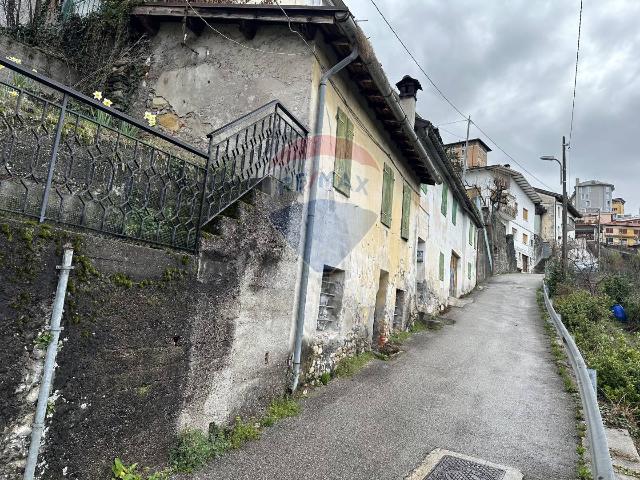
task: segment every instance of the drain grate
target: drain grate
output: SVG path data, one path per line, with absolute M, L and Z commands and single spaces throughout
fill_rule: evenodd
M 445 455 L 436 466 L 423 480 L 503 480 L 507 471 L 449 455 Z

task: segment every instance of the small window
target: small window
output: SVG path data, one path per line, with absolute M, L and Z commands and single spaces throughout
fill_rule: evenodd
M 392 216 L 393 191 L 394 185 L 394 175 L 392 169 L 385 163 L 383 173 L 383 183 L 382 198 L 381 217 L 381 221 L 385 226 L 389 227 L 391 226 Z
M 468 242 L 469 240 L 469 245 L 473 245 L 474 237 L 474 226 L 471 222 L 470 224 L 469 229 L 469 237 Z
M 323 270 L 321 290 L 317 326 L 317 330 L 322 331 L 331 329 L 336 330 L 339 325 L 338 321 L 341 307 L 344 287 L 344 271 L 339 270 L 325 265 Z
M 471 280 L 472 266 L 471 262 L 468 262 L 468 279 Z
M 445 216 L 447 215 L 448 207 L 448 185 L 443 183 L 442 186 L 441 210 L 441 213 Z
M 523 209 L 523 219 L 526 221 L 528 221 L 529 217 L 529 214 L 528 209 L 524 208 Z
M 353 147 L 354 127 L 352 122 L 342 110 L 338 108 L 337 119 L 336 144 L 333 185 L 335 189 L 348 197 L 350 196 L 351 180 L 352 155 Z
M 445 267 L 445 261 L 444 254 L 440 252 L 439 263 L 439 277 L 440 281 L 444 281 Z
M 620 234 L 626 235 L 627 233 L 627 229 L 620 229 Z
M 410 218 L 411 196 L 411 187 L 405 183 L 403 187 L 402 217 L 401 222 L 401 236 L 404 240 L 408 240 L 409 236 L 410 226 Z
M 608 233 L 613 233 L 613 228 L 605 228 L 605 232 Z
M 523 243 L 523 244 L 528 245 L 529 243 L 529 239 L 528 235 L 523 233 L 522 239 Z
M 402 329 L 404 325 L 405 297 L 405 291 L 398 289 L 396 291 L 396 300 L 395 304 L 393 325 L 395 329 Z
M 457 216 L 458 204 L 457 199 L 453 198 L 452 205 L 452 224 L 455 225 L 456 225 L 457 221 Z
M 517 235 L 517 230 L 516 228 L 512 228 L 512 234 L 515 238 Z

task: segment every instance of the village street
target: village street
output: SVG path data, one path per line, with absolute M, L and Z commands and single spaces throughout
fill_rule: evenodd
M 561 378 L 557 375 L 536 303 L 536 291 L 543 278 L 537 275 L 512 274 L 493 277 L 483 290 L 471 294 L 473 302 L 462 308 L 454 308 L 445 316 L 456 322 L 439 331 L 416 334 L 406 345 L 405 353 L 390 362 L 376 361 L 352 379 L 339 379 L 315 391 L 303 404 L 303 412 L 296 418 L 286 420 L 265 431 L 262 439 L 216 461 L 195 476 L 198 480 L 221 479 L 402 479 L 421 463 L 426 455 L 435 448 L 442 448 L 517 469 L 529 480 L 575 479 L 575 413 L 572 399 L 564 391 Z

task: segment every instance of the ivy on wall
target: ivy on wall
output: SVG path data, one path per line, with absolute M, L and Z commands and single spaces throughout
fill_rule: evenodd
M 130 99 L 145 72 L 144 60 L 147 50 L 147 38 L 131 26 L 129 11 L 139 2 L 132 0 L 30 0 L 30 14 L 22 15 L 18 12 L 5 10 L 5 25 L 2 33 L 24 44 L 38 48 L 47 54 L 62 60 L 80 74 L 80 80 L 73 87 L 88 94 L 96 90 L 103 91 L 112 99 L 116 108 L 126 110 Z

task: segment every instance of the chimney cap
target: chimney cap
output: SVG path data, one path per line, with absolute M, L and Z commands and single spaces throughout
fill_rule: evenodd
M 418 90 L 422 90 L 422 86 L 418 80 L 406 74 L 396 85 L 400 92 L 400 98 L 404 98 L 412 96 L 416 98 Z

